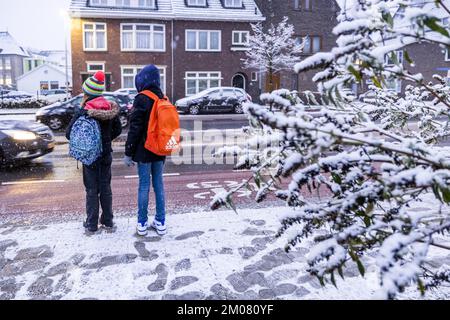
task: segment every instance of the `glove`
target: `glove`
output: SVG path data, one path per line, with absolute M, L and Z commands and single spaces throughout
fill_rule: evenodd
M 135 162 L 132 159 L 132 157 L 126 156 L 125 156 L 123 160 L 125 165 L 129 167 L 131 167 L 135 166 Z

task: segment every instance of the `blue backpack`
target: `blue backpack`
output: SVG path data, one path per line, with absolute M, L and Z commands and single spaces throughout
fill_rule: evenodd
M 78 161 L 79 161 L 85 165 L 91 165 L 102 155 L 102 144 L 100 126 L 96 120 L 84 115 L 78 118 L 73 125 L 70 135 L 69 151 L 69 155 Z

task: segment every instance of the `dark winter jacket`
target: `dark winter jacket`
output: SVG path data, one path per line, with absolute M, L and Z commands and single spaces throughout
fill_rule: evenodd
M 122 132 L 122 128 L 119 116 L 119 107 L 116 103 L 108 101 L 102 97 L 96 97 L 88 100 L 84 107 L 77 108 L 73 117 L 66 131 L 66 138 L 70 141 L 70 136 L 73 125 L 80 116 L 86 115 L 95 119 L 99 122 L 101 133 L 103 151 L 103 155 L 106 155 L 112 152 L 112 140 L 116 139 Z M 110 104 L 109 110 L 105 110 L 108 103 Z
M 135 98 L 133 108 L 130 117 L 130 126 L 127 140 L 125 148 L 125 155 L 133 158 L 133 161 L 143 163 L 148 163 L 161 161 L 165 161 L 166 157 L 157 155 L 145 148 L 145 144 L 147 137 L 148 126 L 154 103 L 154 100 L 143 94 L 138 94 Z M 146 90 L 150 90 L 160 98 L 164 98 L 164 95 L 159 87 L 152 85 L 148 86 L 140 86 L 141 89 Z

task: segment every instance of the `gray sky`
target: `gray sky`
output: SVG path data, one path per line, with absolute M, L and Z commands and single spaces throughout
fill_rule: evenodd
M 61 10 L 68 9 L 71 0 L 0 0 L 0 30 L 8 30 L 15 39 L 22 45 L 26 47 L 31 47 L 44 50 L 64 49 L 64 18 L 60 15 Z

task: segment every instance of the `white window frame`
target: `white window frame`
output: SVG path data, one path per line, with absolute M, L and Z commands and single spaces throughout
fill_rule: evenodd
M 107 23 L 89 22 L 83 22 L 82 30 L 83 44 L 83 50 L 86 51 L 92 51 L 103 52 L 108 50 L 108 40 Z M 97 48 L 97 38 L 96 33 L 97 33 L 96 29 L 96 25 L 104 25 L 105 29 L 104 31 L 105 33 L 105 48 L 101 48 L 101 49 Z M 93 32 L 93 38 L 94 48 L 86 48 L 86 41 L 85 32 L 88 31 Z M 93 30 L 85 30 L 86 25 L 92 25 L 94 26 Z
M 185 32 L 185 50 L 191 52 L 221 52 L 222 50 L 222 34 L 221 30 L 210 30 L 190 29 L 186 29 Z M 207 49 L 199 49 L 199 36 L 200 32 L 206 32 L 208 33 L 207 42 Z M 188 46 L 188 32 L 195 32 L 196 34 L 196 49 L 189 49 Z M 211 45 L 211 33 L 213 32 L 217 32 L 219 36 L 218 39 L 219 45 L 218 49 L 210 49 Z
M 105 72 L 105 62 L 103 61 L 87 61 L 86 64 L 87 65 L 86 69 L 88 73 L 96 73 L 94 72 L 100 71 Z M 102 66 L 102 70 L 91 70 L 91 68 L 89 68 L 93 65 L 100 65 Z
M 142 0 L 145 2 L 150 1 L 152 2 L 148 5 L 140 5 L 140 1 L 137 2 L 137 7 L 140 8 L 148 8 L 155 9 L 156 7 L 156 0 Z
M 258 81 L 258 72 L 251 72 L 251 81 L 254 82 Z
M 398 93 L 401 93 L 402 85 L 402 81 L 400 79 L 396 79 L 394 80 L 395 82 L 395 88 L 390 88 L 386 87 L 386 89 L 391 90 L 393 90 Z
M 187 0 L 187 5 L 190 6 L 194 6 L 201 7 L 199 6 L 203 7 L 207 5 L 207 0 Z
M 232 32 L 232 45 L 241 46 L 248 46 L 249 44 L 250 31 L 240 30 L 236 30 Z M 247 35 L 247 40 L 246 42 L 242 42 L 242 35 L 245 34 Z M 235 42 L 235 34 L 239 34 L 239 42 Z
M 115 6 L 120 7 L 131 7 L 131 0 L 115 0 Z
M 224 6 L 227 8 L 242 8 L 243 6 L 243 2 L 242 0 L 223 0 Z M 238 1 L 238 3 L 236 6 L 235 2 L 236 2 Z
M 120 23 L 120 41 L 121 51 L 126 52 L 166 52 L 166 28 L 164 24 L 156 24 L 134 23 Z M 137 33 L 136 26 L 150 26 L 151 30 L 150 31 L 150 42 L 151 48 L 147 49 L 137 49 Z M 133 42 L 133 48 L 123 48 L 123 26 L 132 26 L 134 30 L 126 32 L 132 32 Z M 152 48 L 154 45 L 154 27 L 162 27 L 163 29 L 162 34 L 163 32 L 163 49 L 158 49 Z
M 125 81 L 124 80 L 124 72 L 123 74 L 124 69 L 133 69 L 133 74 L 134 78 L 137 74 L 137 69 L 142 69 L 146 66 L 144 65 L 122 65 L 120 66 L 121 70 L 121 88 L 125 88 L 124 85 Z M 167 89 L 166 85 L 167 81 L 167 66 L 160 65 L 156 65 L 157 68 L 160 69 L 160 73 L 163 75 L 163 81 L 161 81 L 161 89 L 163 93 L 166 93 L 166 89 Z M 131 76 L 131 74 L 127 74 L 126 76 Z M 161 72 L 162 69 L 163 72 Z
M 207 89 L 211 88 L 210 84 L 211 80 L 218 80 L 218 87 L 220 87 L 222 83 L 223 78 L 222 77 L 222 72 L 218 71 L 188 71 L 186 72 L 185 73 L 185 96 L 191 96 L 196 94 L 200 92 L 199 89 L 199 80 L 207 80 L 208 82 L 208 87 Z M 188 89 L 187 82 L 189 80 L 195 80 L 196 82 L 196 93 L 192 94 L 193 93 L 188 93 Z M 199 74 L 201 73 L 205 73 L 209 75 L 205 78 L 206 77 L 200 77 Z M 196 77 L 188 77 L 188 74 L 196 74 Z M 210 75 L 213 74 L 218 74 L 218 77 L 216 77 L 212 78 Z
M 95 6 L 108 6 L 108 0 L 90 0 L 90 5 Z
M 397 50 L 396 49 L 395 54 L 397 58 L 398 63 L 401 65 L 403 64 L 403 57 L 404 55 L 403 50 Z M 393 52 L 394 54 L 394 51 L 387 54 L 386 53 L 385 60 L 385 65 L 392 65 L 394 64 L 389 64 L 390 54 L 391 56 Z
M 450 48 L 446 48 L 445 52 L 445 56 L 444 57 L 445 61 L 450 61 Z

